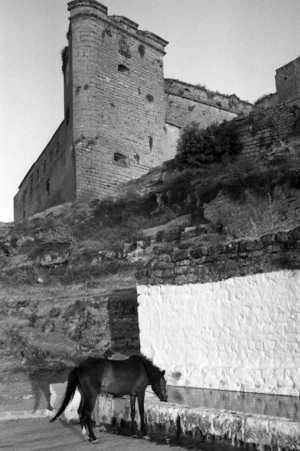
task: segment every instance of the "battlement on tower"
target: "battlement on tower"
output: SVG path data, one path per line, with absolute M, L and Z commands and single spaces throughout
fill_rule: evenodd
M 88 16 L 103 20 L 109 25 L 138 39 L 143 43 L 147 44 L 154 47 L 164 53 L 164 49 L 168 43 L 168 41 L 149 31 L 139 29 L 139 24 L 124 16 L 116 15 L 108 15 L 108 8 L 95 0 L 73 0 L 68 3 L 68 9 L 70 12 L 70 18 L 71 20 L 79 16 Z

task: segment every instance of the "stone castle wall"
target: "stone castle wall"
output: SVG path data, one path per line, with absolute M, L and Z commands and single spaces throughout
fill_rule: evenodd
M 228 96 L 220 93 L 211 91 L 203 87 L 189 84 L 177 80 L 169 79 L 165 79 L 166 104 L 166 131 L 167 141 L 166 146 L 168 159 L 175 158 L 177 141 L 183 128 L 193 122 L 198 123 L 201 128 L 205 128 L 212 124 L 217 124 L 227 120 L 231 120 L 240 115 L 247 115 L 252 110 L 252 106 L 249 102 L 242 101 L 235 95 Z
M 254 159 L 258 156 L 268 156 L 268 154 L 276 152 L 276 146 L 294 136 L 299 134 L 298 125 L 300 114 L 300 109 L 295 106 L 289 106 L 285 104 L 281 104 L 264 110 L 254 110 L 252 114 L 247 118 L 243 118 L 237 119 L 239 136 L 243 147 L 241 154 Z
M 63 120 L 51 139 L 38 159 L 30 169 L 20 185 L 19 190 L 14 199 L 14 220 L 21 221 L 37 212 L 44 210 L 54 205 L 74 200 L 75 198 L 75 177 L 74 154 L 73 155 L 70 134 L 70 129 Z
M 299 57 L 282 66 L 276 70 L 276 75 L 275 79 L 276 83 L 276 90 L 278 94 L 278 99 L 280 103 L 284 102 L 290 104 L 292 104 L 300 106 L 300 57 Z
M 252 104 L 241 100 L 236 95 L 224 95 L 220 93 L 211 91 L 203 87 L 189 84 L 177 80 L 169 79 L 165 79 L 165 88 L 167 99 L 167 111 L 166 122 L 170 124 L 181 128 L 193 121 L 200 123 L 201 128 L 205 128 L 212 123 L 219 123 L 225 120 L 230 120 L 239 115 L 248 115 L 252 109 Z

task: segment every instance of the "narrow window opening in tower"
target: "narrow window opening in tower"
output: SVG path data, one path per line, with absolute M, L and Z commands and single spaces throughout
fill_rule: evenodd
M 46 190 L 49 195 L 50 193 L 50 179 L 47 179 L 46 184 Z
M 129 73 L 129 68 L 123 64 L 119 64 L 118 67 L 118 71 L 122 73 Z
M 153 137 L 152 136 L 148 136 L 149 145 L 150 151 L 152 151 L 153 145 Z
M 128 167 L 128 159 L 124 154 L 117 152 L 115 152 L 113 158 L 114 162 L 120 166 L 124 167 Z
M 145 46 L 141 44 L 140 44 L 138 48 L 138 51 L 141 57 L 143 58 L 145 54 Z
M 140 155 L 137 153 L 135 153 L 134 156 L 134 158 L 137 164 L 141 163 L 140 162 Z

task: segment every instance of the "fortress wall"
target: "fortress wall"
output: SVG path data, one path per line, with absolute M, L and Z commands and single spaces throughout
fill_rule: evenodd
M 35 213 L 55 205 L 74 200 L 75 190 L 74 160 L 72 150 L 70 143 L 70 131 L 66 126 L 64 121 L 56 131 L 40 156 L 30 169 L 20 185 L 19 190 L 14 199 L 14 220 L 19 221 Z
M 256 101 L 253 108 L 255 109 L 253 110 L 269 108 L 275 107 L 278 103 L 278 94 L 276 93 L 271 93 L 260 98 Z
M 247 118 L 240 118 L 238 124 L 238 130 L 240 139 L 243 147 L 240 155 L 252 158 L 259 156 L 267 156 L 268 154 L 276 152 L 276 147 L 280 151 L 281 144 L 299 133 L 297 124 L 299 120 L 300 110 L 299 108 L 283 104 L 264 110 L 256 110 Z M 297 153 L 297 145 L 295 145 L 295 157 Z
M 178 96 L 169 93 L 167 97 L 168 100 L 166 122 L 181 128 L 192 122 L 196 122 L 200 124 L 201 128 L 205 128 L 214 123 L 219 123 L 225 120 L 230 120 L 236 117 L 236 113 L 220 109 L 216 106 L 200 103 L 194 100 Z
M 255 104 L 254 114 L 258 116 L 254 125 L 239 117 L 248 115 L 254 106 L 234 95 L 226 95 L 198 86 L 163 77 L 163 59 L 167 42 L 151 32 L 140 30 L 138 24 L 123 16 L 109 16 L 106 7 L 95 0 L 73 0 L 68 3 L 70 14 L 70 25 L 68 33 L 69 46 L 63 50 L 64 95 L 65 119 L 41 155 L 26 175 L 14 200 L 15 219 L 20 220 L 48 207 L 77 199 L 103 198 L 109 196 L 117 196 L 124 183 L 142 176 L 152 168 L 175 156 L 177 140 L 181 129 L 188 123 L 196 121 L 204 128 L 213 123 L 238 118 L 243 146 L 242 157 L 254 158 L 267 155 L 274 142 L 286 139 L 295 125 L 295 111 L 289 110 L 286 105 L 299 106 L 300 80 L 300 57 L 276 70 L 276 83 L 277 93 L 266 96 Z M 263 117 L 260 124 L 259 115 L 266 107 L 269 115 L 269 123 Z
M 140 176 L 151 168 L 164 160 L 162 144 L 165 140 L 164 124 L 165 114 L 163 70 L 163 60 L 165 41 L 150 33 L 138 30 L 138 25 L 126 18 L 115 16 L 108 16 L 106 8 L 102 6 L 97 9 L 91 1 L 71 2 L 72 67 L 73 73 L 73 129 L 76 158 L 77 197 L 81 198 L 98 196 L 102 198 L 114 194 L 118 184 Z
M 283 146 L 283 144 L 299 134 L 298 127 L 298 123 L 300 115 L 300 109 L 296 106 L 291 106 L 284 104 L 274 106 L 266 108 L 263 106 L 255 108 L 249 116 L 243 117 L 237 117 L 235 114 L 199 103 L 195 104 L 193 101 L 182 98 L 169 95 L 168 100 L 169 110 L 168 108 L 167 116 L 169 123 L 166 124 L 166 131 L 167 141 L 166 148 L 168 152 L 169 158 L 175 158 L 177 142 L 183 127 L 194 121 L 198 123 L 205 128 L 213 123 L 219 123 L 225 120 L 229 120 L 236 119 L 237 132 L 242 145 L 242 150 L 236 161 L 247 158 L 253 161 L 257 158 L 267 158 L 276 153 L 278 157 L 281 155 L 286 158 L 289 151 L 290 153 L 290 160 L 297 159 L 299 145 L 295 140 L 288 146 Z
M 188 84 L 177 80 L 167 79 L 165 81 L 166 101 L 167 105 L 166 118 L 167 127 L 173 127 L 167 130 L 167 142 L 166 147 L 169 156 L 174 157 L 176 153 L 176 141 L 175 136 L 179 136 L 179 130 L 191 123 L 195 122 L 199 124 L 201 128 L 205 128 L 212 124 L 218 124 L 225 120 L 229 121 L 235 118 L 239 115 L 247 115 L 252 110 L 252 106 L 249 102 L 242 101 L 235 95 L 228 96 L 208 90 L 204 87 Z M 176 126 L 178 133 L 172 133 Z
M 300 263 L 299 256 L 300 236 L 298 227 L 293 231 L 267 235 L 255 240 L 234 242 L 207 247 L 204 240 L 197 243 L 197 230 L 194 231 L 194 239 L 176 242 L 162 240 L 154 246 L 152 257 L 146 268 L 138 273 L 139 319 L 141 351 L 156 361 L 161 366 L 168 369 L 168 380 L 170 384 L 198 387 L 294 395 L 298 396 L 300 391 L 299 354 L 299 338 L 300 300 L 298 295 L 300 288 Z
M 167 94 L 170 95 L 180 97 L 211 106 L 240 115 L 241 114 L 247 115 L 251 111 L 253 106 L 249 102 L 241 100 L 234 94 L 230 95 L 222 94 L 218 92 L 209 90 L 203 86 L 199 85 L 192 85 L 178 80 L 170 79 L 165 79 L 165 89 Z
M 300 56 L 285 65 L 277 69 L 275 78 L 276 84 L 276 89 L 278 96 L 279 102 L 283 102 L 300 106 Z

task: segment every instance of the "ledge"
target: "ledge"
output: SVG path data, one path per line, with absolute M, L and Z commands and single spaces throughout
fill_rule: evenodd
M 268 446 L 275 450 L 283 448 L 294 449 L 300 449 L 300 422 L 293 419 L 221 409 L 201 407 L 193 407 L 172 403 L 163 403 L 158 401 L 151 392 L 146 391 L 145 414 L 147 426 L 147 434 L 152 438 L 158 438 L 168 443 L 178 443 L 182 444 L 187 442 L 197 444 L 203 442 L 215 440 L 238 445 L 252 444 L 261 447 Z M 98 397 L 94 413 L 94 418 L 97 426 L 104 426 L 109 430 L 112 424 L 120 433 L 130 423 L 130 402 L 128 397 L 118 398 L 103 395 Z M 77 410 L 79 399 L 75 397 L 73 403 L 69 403 L 67 421 L 78 421 Z M 60 384 L 59 397 L 64 392 L 62 383 L 51 387 L 52 394 Z M 136 417 L 139 426 L 138 411 Z M 69 413 L 74 412 L 74 417 Z

